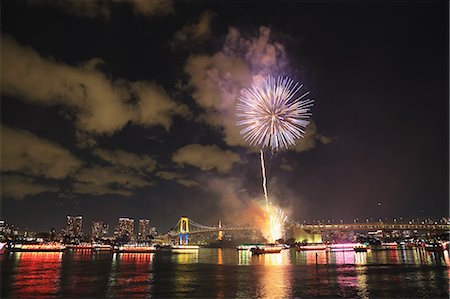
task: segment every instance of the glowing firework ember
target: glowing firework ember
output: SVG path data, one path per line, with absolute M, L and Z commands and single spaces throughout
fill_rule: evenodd
M 310 109 L 313 105 L 314 99 L 301 100 L 309 95 L 308 91 L 297 97 L 297 95 L 303 86 L 286 77 L 279 77 L 276 79 L 270 76 L 267 80 L 263 80 L 253 83 L 249 89 L 244 89 L 237 105 L 238 117 L 242 119 L 237 122 L 237 126 L 247 126 L 239 132 L 250 145 L 258 145 L 262 147 L 270 147 L 273 151 L 282 147 L 286 148 L 290 145 L 294 145 L 296 139 L 303 137 L 311 115 Z
M 286 217 L 281 209 L 276 207 L 272 205 L 268 205 L 270 206 L 266 206 L 266 208 L 268 215 L 268 219 L 267 224 L 268 226 L 266 230 L 266 238 L 271 242 L 273 242 L 283 237 L 284 223 L 286 221 Z
M 272 204 L 265 205 L 258 205 L 258 211 L 255 215 L 255 224 L 260 230 L 262 234 L 267 240 L 269 243 L 273 243 L 277 240 L 283 238 L 284 224 L 287 218 L 282 210 L 278 207 Z

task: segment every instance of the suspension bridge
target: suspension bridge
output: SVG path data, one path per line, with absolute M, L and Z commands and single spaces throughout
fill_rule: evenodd
M 217 226 L 209 226 L 203 225 L 192 220 L 187 217 L 181 217 L 177 223 L 168 233 L 169 236 L 174 237 L 178 236 L 181 244 L 188 244 L 188 235 L 195 235 L 209 233 L 217 233 L 217 239 L 222 240 L 224 232 L 237 231 L 258 231 L 258 229 L 252 227 L 240 226 L 223 226 L 220 220 Z
M 342 224 L 301 224 L 293 222 L 297 227 L 308 230 L 316 230 L 320 231 L 335 230 L 351 230 L 355 231 L 376 230 L 400 230 L 398 231 L 407 230 L 423 230 L 442 231 L 446 231 L 450 230 L 450 224 L 422 224 L 414 223 L 410 224 L 398 223 L 364 223 Z
M 415 223 L 411 224 L 397 223 L 364 223 L 342 224 L 300 224 L 300 223 L 288 220 L 286 224 L 295 226 L 300 229 L 307 231 L 312 231 L 320 233 L 327 231 L 367 231 L 382 230 L 391 231 L 395 230 L 402 231 L 408 230 L 415 231 L 420 231 L 446 232 L 450 231 L 450 224 L 447 223 L 443 224 L 425 224 Z M 260 229 L 249 226 L 242 226 L 222 225 L 221 221 L 219 221 L 217 226 L 207 226 L 196 222 L 188 218 L 189 217 L 181 217 L 177 223 L 167 234 L 172 237 L 178 237 L 181 244 L 187 244 L 189 239 L 188 235 L 196 235 L 210 233 L 217 233 L 217 240 L 222 240 L 224 232 L 243 231 L 256 232 Z

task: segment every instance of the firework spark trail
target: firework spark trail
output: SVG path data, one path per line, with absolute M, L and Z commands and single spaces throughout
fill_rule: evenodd
M 266 183 L 266 178 L 265 167 L 263 151 L 261 148 L 260 153 L 261 166 L 262 174 L 262 179 L 263 177 L 262 185 L 263 187 L 266 204 L 266 210 L 268 210 L 268 203 L 269 205 L 268 199 L 268 195 Z
M 243 90 L 237 105 L 238 112 L 237 117 L 241 119 L 237 123 L 238 126 L 246 126 L 240 132 L 244 139 L 254 146 L 261 146 L 260 154 L 262 177 L 262 186 L 264 191 L 266 212 L 269 218 L 268 234 L 272 242 L 281 236 L 282 227 L 286 217 L 281 209 L 277 208 L 270 203 L 268 199 L 267 183 L 263 150 L 266 147 L 271 147 L 272 152 L 276 151 L 283 147 L 285 148 L 295 145 L 295 140 L 303 137 L 311 115 L 310 110 L 315 100 L 309 98 L 303 99 L 310 94 L 306 92 L 296 98 L 297 94 L 303 86 L 287 77 L 281 77 L 276 78 L 269 76 L 267 80 L 258 81 L 252 84 L 251 87 Z
M 267 208 L 270 209 L 269 218 L 269 239 L 272 243 L 273 242 L 281 238 L 283 233 L 283 225 L 287 218 L 284 214 L 284 213 L 281 209 L 271 205 Z

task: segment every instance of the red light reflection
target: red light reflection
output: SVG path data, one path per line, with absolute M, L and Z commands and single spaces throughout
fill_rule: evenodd
M 306 263 L 307 265 L 318 264 L 327 264 L 327 253 L 325 250 L 321 250 L 319 251 L 309 251 L 301 252 L 301 253 L 306 255 Z
M 144 253 L 122 253 L 113 255 L 113 267 L 111 274 L 109 286 L 110 288 L 109 293 L 114 297 L 124 298 L 137 297 L 141 298 L 150 293 L 151 277 L 151 264 L 154 254 Z
M 59 290 L 61 261 L 62 257 L 62 253 L 58 252 L 24 252 L 22 253 L 17 253 L 17 257 L 18 261 L 17 266 L 17 271 L 15 277 L 12 291 L 9 297 L 28 298 L 43 298 L 56 297 Z

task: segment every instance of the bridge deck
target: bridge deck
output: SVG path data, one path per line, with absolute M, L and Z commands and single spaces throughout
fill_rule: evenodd
M 375 223 L 369 223 L 361 224 L 355 223 L 357 224 L 299 224 L 296 226 L 303 229 L 314 230 L 387 230 L 385 229 L 392 230 L 444 230 L 442 231 L 450 230 L 450 224 L 401 224 L 393 223 L 395 224 Z
M 450 224 L 401 224 L 393 223 L 395 224 L 375 223 L 366 223 L 362 224 L 355 223 L 357 224 L 293 224 L 302 229 L 309 230 L 321 231 L 328 230 L 369 230 L 429 230 L 450 231 Z M 189 232 L 183 232 L 183 234 L 191 234 L 212 233 L 216 233 L 220 231 L 247 231 L 258 230 L 257 228 L 249 227 L 209 227 L 203 226 L 202 228 L 190 230 Z M 172 231 L 168 233 L 171 235 L 177 235 L 181 233 L 177 231 Z

